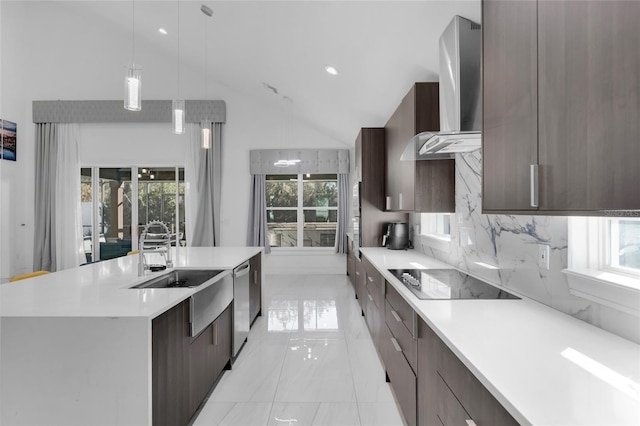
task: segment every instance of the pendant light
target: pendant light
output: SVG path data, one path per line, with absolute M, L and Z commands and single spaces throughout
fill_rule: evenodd
M 203 121 L 200 123 L 201 127 L 201 145 L 203 149 L 210 149 L 211 147 L 211 127 L 212 123 L 209 121 Z
M 201 10 L 205 17 L 204 34 L 204 58 L 205 64 L 204 68 L 205 72 L 205 98 L 208 93 L 208 48 L 207 43 L 208 39 L 207 34 L 208 19 L 212 16 L 213 12 L 210 8 L 203 4 L 201 6 Z M 212 124 L 211 121 L 203 121 L 200 123 L 201 127 L 201 145 L 203 149 L 211 149 L 211 128 Z
M 176 99 L 172 101 L 172 117 L 173 133 L 178 134 L 184 134 L 185 130 L 185 101 L 180 98 L 180 67 L 181 63 L 180 58 L 180 4 L 179 0 L 177 2 L 178 9 L 177 13 L 178 25 L 177 32 L 178 54 L 178 58 L 177 75 L 178 79 L 177 84 L 177 91 L 178 95 Z
M 141 111 L 141 67 L 135 64 L 135 1 L 132 0 L 132 58 L 131 65 L 126 67 L 124 86 L 124 109 L 132 111 Z

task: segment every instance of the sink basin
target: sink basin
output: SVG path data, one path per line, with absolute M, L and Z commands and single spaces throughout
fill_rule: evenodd
M 135 286 L 129 287 L 133 289 L 162 288 L 191 288 L 201 285 L 222 272 L 222 270 L 199 270 L 179 269 L 148 280 Z

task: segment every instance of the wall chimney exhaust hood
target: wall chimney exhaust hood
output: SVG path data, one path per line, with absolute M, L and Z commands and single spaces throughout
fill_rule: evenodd
M 439 62 L 440 67 L 439 86 L 440 116 L 440 132 L 426 132 L 416 135 L 409 143 L 402 156 L 401 160 L 432 160 L 454 158 L 455 153 L 474 151 L 481 148 L 481 25 L 456 15 L 439 38 L 440 53 Z

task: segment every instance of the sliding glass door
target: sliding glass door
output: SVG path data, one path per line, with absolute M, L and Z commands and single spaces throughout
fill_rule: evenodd
M 142 227 L 152 221 L 160 221 L 166 224 L 172 234 L 173 245 L 184 238 L 184 169 L 175 167 L 120 167 L 114 168 L 95 167 L 81 169 L 81 192 L 84 244 L 87 262 L 110 259 L 126 255 L 129 251 L 137 249 L 137 239 Z
M 138 169 L 138 218 L 140 224 L 146 224 L 152 221 L 162 221 L 174 236 L 174 246 L 176 237 L 178 241 L 185 239 L 185 231 L 184 168 L 178 168 L 178 174 L 176 178 L 176 168 L 163 168 L 146 167 Z

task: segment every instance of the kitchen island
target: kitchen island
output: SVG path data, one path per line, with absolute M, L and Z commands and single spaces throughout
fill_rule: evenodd
M 148 425 L 152 423 L 152 321 L 206 287 L 141 289 L 129 288 L 165 272 L 148 273 L 143 277 L 138 277 L 138 256 L 127 256 L 0 286 L 0 420 L 0 424 L 129 425 Z M 218 247 L 214 248 L 179 248 L 173 256 L 174 268 L 223 270 L 209 285 L 229 276 L 234 268 L 263 251 L 260 247 Z
M 427 398 L 420 380 L 429 378 L 422 370 L 423 365 L 429 367 L 429 357 L 448 359 L 434 378 L 445 382 L 460 401 L 467 420 L 475 415 L 469 409 L 487 399 L 486 395 L 465 402 L 464 397 L 473 394 L 473 381 L 478 381 L 519 425 L 640 425 L 640 345 L 622 338 L 527 298 L 503 300 L 420 300 L 388 269 L 432 269 L 453 267 L 412 250 L 389 250 L 382 248 L 360 248 L 363 258 L 376 269 L 375 273 L 364 270 L 365 282 L 379 274 L 387 291 L 380 296 L 395 303 L 390 297 L 392 293 L 400 296 L 416 316 L 418 332 L 414 332 L 418 355 L 425 363 L 417 362 L 417 405 L 409 408 L 417 410 L 418 424 L 427 425 L 433 424 L 425 415 Z M 422 342 L 427 334 L 443 348 L 444 355 L 435 355 L 432 346 L 425 352 Z M 452 369 L 457 373 L 466 369 L 475 377 L 467 376 L 458 389 L 449 378 L 454 376 Z M 497 420 L 483 423 L 475 419 L 478 424 L 513 424 Z M 387 315 L 387 324 L 393 324 L 395 320 Z M 400 349 L 409 351 L 409 345 Z

